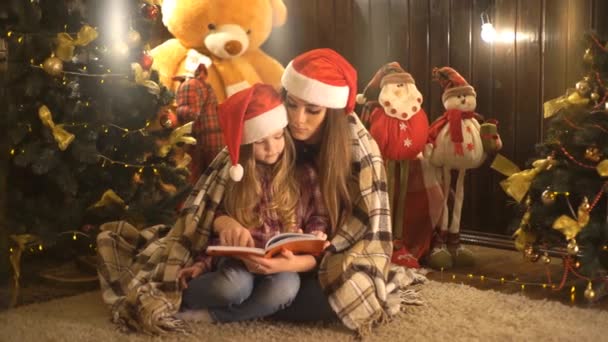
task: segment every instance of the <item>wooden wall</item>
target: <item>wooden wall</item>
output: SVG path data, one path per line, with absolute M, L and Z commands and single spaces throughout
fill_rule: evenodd
M 585 47 L 582 34 L 592 28 L 604 37 L 608 37 L 608 1 L 604 0 L 284 0 L 289 12 L 289 18 L 286 26 L 276 29 L 262 48 L 285 65 L 297 54 L 313 48 L 330 47 L 344 55 L 359 71 L 359 86 L 361 91 L 378 67 L 389 61 L 397 61 L 413 75 L 418 87 L 425 97 L 424 108 L 432 120 L 442 114 L 441 89 L 431 79 L 431 67 L 449 65 L 457 70 L 476 88 L 478 103 L 477 111 L 487 118 L 497 118 L 504 145 L 502 153 L 523 168 L 530 158 L 535 157 L 534 144 L 541 140 L 543 131 L 542 102 L 560 95 L 582 78 L 582 58 Z M 462 228 L 501 234 L 509 234 L 507 226 L 514 213 L 513 203 L 504 194 L 497 183 L 505 177 L 490 169 L 487 164 L 467 174 Z M 497 31 L 510 34 L 511 38 L 489 44 L 480 39 L 480 13 L 487 12 Z

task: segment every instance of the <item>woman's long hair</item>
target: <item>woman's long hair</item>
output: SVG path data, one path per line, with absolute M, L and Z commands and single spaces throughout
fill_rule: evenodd
M 263 217 L 272 216 L 274 211 L 282 224 L 283 231 L 294 231 L 296 227 L 296 213 L 300 192 L 299 184 L 295 172 L 295 146 L 287 128 L 284 129 L 285 148 L 278 161 L 270 167 L 271 171 L 271 184 L 270 191 L 271 201 L 266 213 L 255 212 L 256 207 L 259 203 L 263 191 L 258 168 L 253 151 L 253 144 L 244 145 L 240 147 L 240 154 L 239 163 L 244 166 L 244 172 L 243 179 L 239 182 L 228 181 L 224 199 L 224 207 L 228 215 L 236 220 L 246 228 L 260 227 L 263 223 Z
M 327 108 L 326 117 L 322 127 L 320 153 L 318 160 L 319 175 L 321 192 L 330 220 L 333 233 L 349 218 L 352 213 L 352 201 L 349 189 L 349 182 L 352 182 L 352 142 L 348 118 L 343 109 L 335 109 Z

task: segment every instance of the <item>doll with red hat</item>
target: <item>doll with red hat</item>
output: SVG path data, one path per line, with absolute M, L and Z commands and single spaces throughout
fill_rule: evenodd
M 451 170 L 457 170 L 457 178 L 452 211 L 450 221 L 447 201 L 449 196 L 444 196 L 443 209 L 439 230 L 436 234 L 434 246 L 429 257 L 430 266 L 439 269 L 448 269 L 454 266 L 467 266 L 474 263 L 474 254 L 460 243 L 460 225 L 461 213 L 464 195 L 464 182 L 466 170 L 479 167 L 484 161 L 489 153 L 495 152 L 503 146 L 500 137 L 496 134 L 489 136 L 482 134 L 480 121 L 482 117 L 474 111 L 476 107 L 476 93 L 473 87 L 455 70 L 449 67 L 433 68 L 433 76 L 443 89 L 442 99 L 446 112 L 431 125 L 429 135 L 429 148 L 426 152 L 432 164 L 441 169 L 442 173 L 443 194 L 450 194 L 451 182 Z M 483 147 L 493 145 L 493 150 L 489 151 Z M 487 144 L 484 140 L 493 140 L 494 144 Z
M 230 246 L 242 246 L 263 248 L 272 236 L 285 232 L 299 232 L 310 233 L 325 238 L 328 222 L 322 202 L 317 201 L 319 190 L 317 178 L 313 168 L 305 164 L 295 165 L 294 145 L 287 130 L 287 114 L 280 95 L 269 85 L 256 84 L 249 88 L 234 94 L 219 106 L 219 120 L 230 157 L 229 177 L 223 199 L 215 214 L 213 229 L 217 236 L 215 242 Z M 211 257 L 201 253 L 194 264 L 181 270 L 178 276 L 184 289 L 181 318 L 189 320 L 202 320 L 220 322 L 231 322 L 265 317 L 288 305 L 294 298 L 299 288 L 299 277 L 297 273 L 308 271 L 317 265 L 316 257 L 309 255 L 296 255 L 284 249 L 279 256 L 269 259 L 263 257 L 247 256 L 232 258 L 218 258 L 214 263 L 219 266 L 212 270 Z
M 357 95 L 357 102 L 365 105 L 369 97 L 374 96 L 373 102 L 365 106 L 363 110 L 372 111 L 368 118 L 370 133 L 378 144 L 386 163 L 389 189 L 393 219 L 392 226 L 397 251 L 392 256 L 393 263 L 411 267 L 419 268 L 417 257 L 413 256 L 404 244 L 405 214 L 407 205 L 406 198 L 410 161 L 419 158 L 427 140 L 429 125 L 427 115 L 422 107 L 423 97 L 417 88 L 411 74 L 405 72 L 398 62 L 392 62 L 386 64 L 379 69 L 361 94 Z M 363 117 L 367 116 L 365 112 Z

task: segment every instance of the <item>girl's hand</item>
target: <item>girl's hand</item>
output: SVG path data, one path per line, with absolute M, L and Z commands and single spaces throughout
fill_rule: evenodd
M 186 289 L 188 287 L 187 283 L 188 281 L 197 277 L 201 274 L 203 273 L 203 267 L 204 267 L 202 263 L 196 263 L 188 267 L 184 268 L 183 268 L 179 271 L 177 276 L 182 287 L 182 289 Z
M 271 274 L 290 271 L 294 271 L 295 255 L 290 250 L 282 249 L 281 254 L 271 258 L 267 258 L 255 256 L 246 256 L 241 258 L 249 272 L 257 274 Z
M 231 227 L 223 229 L 219 232 L 220 243 L 221 245 L 230 246 L 251 247 L 255 247 L 253 239 L 249 230 L 239 225 L 237 227 L 236 225 Z
M 312 231 L 311 234 L 315 235 L 315 236 L 324 240 L 327 240 L 328 235 L 321 231 Z M 323 249 L 327 249 L 330 245 L 331 243 L 328 241 L 326 241 L 323 247 Z

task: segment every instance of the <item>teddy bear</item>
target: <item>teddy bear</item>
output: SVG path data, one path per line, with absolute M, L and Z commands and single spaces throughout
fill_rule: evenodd
M 469 266 L 475 263 L 474 253 L 460 243 L 460 222 L 464 193 L 464 183 L 466 170 L 479 167 L 486 159 L 488 154 L 495 153 L 503 146 L 496 129 L 497 122 L 493 121 L 481 125 L 482 116 L 475 112 L 477 103 L 475 90 L 457 71 L 450 67 L 433 68 L 433 77 L 443 89 L 442 101 L 446 111 L 432 123 L 429 132 L 429 143 L 424 152 L 432 164 L 440 170 L 444 196 L 442 215 L 439 230 L 435 236 L 434 246 L 429 256 L 429 266 L 438 269 L 448 269 L 454 266 Z M 457 170 L 457 176 L 453 207 L 451 213 L 451 221 L 448 228 L 449 213 L 447 202 L 451 186 L 451 170 Z
M 155 47 L 151 52 L 154 61 L 152 67 L 158 71 L 161 83 L 175 92 L 180 84 L 174 81 L 174 77 L 185 73 L 187 55 L 189 50 L 193 49 L 210 58 L 213 63 L 209 66 L 207 80 L 213 89 L 220 103 L 229 96 L 256 83 L 264 83 L 280 87 L 280 77 L 285 69 L 279 62 L 262 51 L 260 47 L 270 34 L 273 27 L 281 26 L 286 22 L 287 10 L 282 0 L 206 0 L 194 1 L 164 0 L 162 4 L 163 23 L 174 37 Z
M 398 62 L 391 62 L 382 66 L 372 78 L 362 93 L 357 96 L 357 102 L 365 105 L 362 114 L 362 121 L 368 123 L 370 133 L 378 145 L 387 166 L 388 188 L 392 211 L 392 224 L 396 250 L 392 257 L 392 262 L 404 266 L 412 268 L 419 268 L 417 257 L 413 256 L 404 240 L 403 234 L 406 222 L 404 216 L 407 205 L 407 192 L 410 161 L 414 161 L 421 157 L 421 153 L 427 141 L 429 125 L 427 115 L 422 107 L 423 97 L 415 84 L 413 77 L 402 68 Z M 375 98 L 368 101 L 368 97 Z

